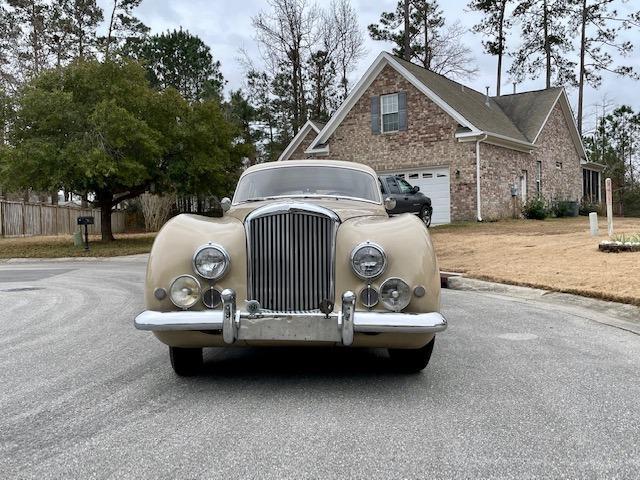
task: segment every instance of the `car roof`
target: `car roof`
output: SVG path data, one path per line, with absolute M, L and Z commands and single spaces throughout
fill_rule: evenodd
M 360 163 L 338 160 L 312 159 L 306 159 L 302 160 L 291 160 L 268 162 L 258 164 L 248 167 L 242 175 L 245 175 L 257 171 L 275 168 L 283 168 L 293 166 L 320 166 L 344 168 L 359 170 L 370 174 L 375 177 L 377 177 L 377 175 L 371 167 Z

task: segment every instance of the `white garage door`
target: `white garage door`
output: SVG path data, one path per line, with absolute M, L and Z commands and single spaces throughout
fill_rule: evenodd
M 420 170 L 408 171 L 392 172 L 408 181 L 412 185 L 419 186 L 422 193 L 431 198 L 433 210 L 432 224 L 445 224 L 451 222 L 450 209 L 450 173 L 448 167 L 435 167 Z

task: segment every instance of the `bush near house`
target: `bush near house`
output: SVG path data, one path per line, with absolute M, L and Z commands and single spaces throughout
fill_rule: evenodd
M 522 213 L 525 218 L 530 219 L 543 220 L 549 216 L 550 212 L 547 203 L 543 197 L 535 197 L 525 202 L 522 208 Z

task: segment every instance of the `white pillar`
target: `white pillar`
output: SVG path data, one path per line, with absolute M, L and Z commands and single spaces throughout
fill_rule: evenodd
M 612 187 L 610 178 L 606 178 L 605 182 L 606 192 L 606 207 L 608 227 L 608 235 L 613 237 L 613 223 L 612 200 Z
M 589 213 L 590 228 L 591 236 L 597 236 L 599 232 L 598 231 L 598 216 L 596 212 Z

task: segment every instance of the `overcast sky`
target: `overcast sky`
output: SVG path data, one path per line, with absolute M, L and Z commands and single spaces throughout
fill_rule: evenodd
M 250 19 L 261 10 L 268 7 L 266 1 L 254 0 L 144 0 L 136 14 L 156 33 L 181 26 L 202 38 L 211 48 L 215 58 L 221 61 L 223 75 L 228 82 L 227 89 L 237 89 L 244 85 L 243 72 L 239 60 L 241 47 L 245 49 L 256 63 L 261 62 Z M 636 111 L 640 111 L 640 81 L 619 78 L 610 74 L 604 76 L 603 86 L 597 91 L 588 88 L 585 99 L 585 129 L 594 124 L 596 103 L 601 105 L 604 97 L 612 105 L 625 103 L 633 106 Z M 484 93 L 486 86 L 490 86 L 491 95 L 495 94 L 495 78 L 496 58 L 483 53 L 479 35 L 468 32 L 464 41 L 471 48 L 479 70 L 478 75 L 472 80 L 463 82 Z M 351 0 L 359 18 L 361 28 L 365 33 L 367 25 L 378 20 L 381 11 L 393 10 L 398 0 Z M 468 0 L 441 0 L 440 4 L 447 22 L 460 21 L 469 30 L 479 18 L 478 14 L 467 9 Z M 391 45 L 381 42 L 375 42 L 366 35 L 367 54 L 361 61 L 351 81 L 356 81 L 382 49 L 390 51 Z M 636 50 L 633 56 L 624 60 L 640 72 L 640 30 L 626 32 L 627 39 L 633 42 Z M 544 88 L 544 76 L 517 86 L 518 91 Z M 510 61 L 506 59 L 507 64 L 503 73 L 502 93 L 511 93 L 513 88 L 506 74 Z M 619 0 L 618 11 L 630 11 L 636 0 L 623 3 Z M 97 0 L 104 9 L 106 18 L 110 13 L 110 0 Z M 569 94 L 575 109 L 577 90 L 569 89 Z M 331 0 L 316 0 L 320 7 L 329 4 Z M 509 46 L 517 46 L 517 38 L 509 38 Z

